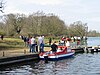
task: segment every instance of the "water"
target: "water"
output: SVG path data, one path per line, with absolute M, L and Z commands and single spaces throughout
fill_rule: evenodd
M 74 55 L 74 57 L 67 59 L 56 61 L 50 61 L 47 63 L 46 63 L 43 61 L 42 60 L 38 61 L 30 61 L 22 63 L 15 64 L 3 67 L 0 67 L 0 75 L 100 75 L 100 53 L 93 53 L 95 54 L 87 53 L 79 54 L 81 53 Z M 100 38 L 98 37 L 96 38 L 88 38 L 88 42 L 87 40 L 88 45 L 99 45 Z
M 89 47 L 90 46 L 95 46 L 100 45 L 100 37 L 89 37 L 87 41 Z

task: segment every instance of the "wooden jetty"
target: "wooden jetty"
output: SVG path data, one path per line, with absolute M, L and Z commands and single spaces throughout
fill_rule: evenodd
M 30 53 L 28 48 L 23 49 L 11 50 L 1 50 L 0 53 L 0 66 L 4 65 L 2 66 L 15 63 L 25 62 L 23 61 L 28 61 L 29 63 L 29 60 L 39 60 L 39 52 L 34 53 Z M 48 48 L 47 46 L 44 50 L 46 51 L 50 50 L 49 46 Z
M 72 50 L 75 50 L 75 53 L 85 53 L 83 52 L 88 53 L 100 52 L 100 46 L 93 46 L 85 47 L 87 46 L 82 46 L 80 47 L 72 48 Z
M 72 48 L 72 50 L 75 50 L 75 53 L 84 53 L 84 48 Z
M 38 52 L 36 53 L 30 53 L 28 49 L 19 49 L 17 50 L 1 50 L 0 53 L 0 66 L 8 65 L 9 64 L 18 63 L 31 60 L 37 60 L 39 57 L 39 53 Z
M 21 55 L 17 56 L 9 57 L 0 58 L 0 66 L 6 65 L 14 63 L 24 62 L 25 61 L 34 60 L 39 58 L 39 55 L 37 54 L 30 54 L 26 55 Z
M 100 46 L 91 46 L 89 47 L 85 47 L 84 50 L 87 54 L 88 53 L 100 52 Z

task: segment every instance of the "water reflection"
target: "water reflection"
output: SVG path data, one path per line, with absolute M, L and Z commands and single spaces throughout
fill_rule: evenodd
M 46 62 L 41 60 L 38 64 L 37 67 L 38 65 L 38 71 L 37 69 L 38 73 L 38 74 L 43 75 L 47 75 L 45 74 L 50 75 L 63 75 L 64 73 L 64 71 L 65 73 L 68 67 L 67 66 L 71 63 L 68 63 L 72 61 L 70 60 L 74 58 L 72 58 L 70 59 L 57 61 L 49 61 L 48 63 L 44 63 Z
M 25 63 L 25 62 L 23 63 L 15 64 L 1 68 L 0 66 L 0 75 L 100 75 L 100 64 L 99 66 L 100 62 L 99 60 L 100 58 L 100 53 L 96 53 L 92 54 L 90 53 L 86 54 L 88 53 L 84 53 L 82 54 L 77 54 L 72 58 L 67 59 L 63 60 L 55 61 L 49 61 L 48 63 L 44 63 L 46 62 L 41 60 L 39 61 L 30 61 L 29 63 L 29 61 Z
M 32 71 L 32 70 L 35 65 L 35 63 L 38 63 L 38 61 L 33 62 L 35 61 L 27 61 L 29 62 L 25 62 L 13 64 L 0 67 L 0 75 L 33 75 L 31 71 Z

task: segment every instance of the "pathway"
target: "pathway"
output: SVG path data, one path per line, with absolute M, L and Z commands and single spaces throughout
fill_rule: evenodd
M 10 50 L 1 50 L 0 53 L 0 58 L 11 57 L 24 55 L 33 54 L 37 54 L 35 53 L 31 53 L 29 52 L 29 48 L 24 48 L 26 49 L 22 49 Z M 44 51 L 45 49 L 45 51 L 50 50 L 50 47 L 45 47 Z M 37 51 L 37 53 L 38 53 L 38 52 Z

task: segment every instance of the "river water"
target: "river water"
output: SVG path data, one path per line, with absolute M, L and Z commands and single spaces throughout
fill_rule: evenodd
M 21 63 L 13 64 L 8 66 L 2 67 L 0 67 L 0 75 L 100 75 L 100 54 L 99 52 L 97 53 L 92 54 L 90 53 L 79 53 L 74 55 L 74 57 L 62 60 L 56 61 L 50 61 L 47 63 L 43 62 L 45 61 L 40 60 L 34 61 L 30 61 Z M 88 44 L 88 46 L 100 45 L 100 37 L 94 37 L 96 38 L 90 37 L 87 42 Z
M 95 46 L 100 45 L 100 37 L 89 37 L 87 41 L 89 47 L 90 46 Z

